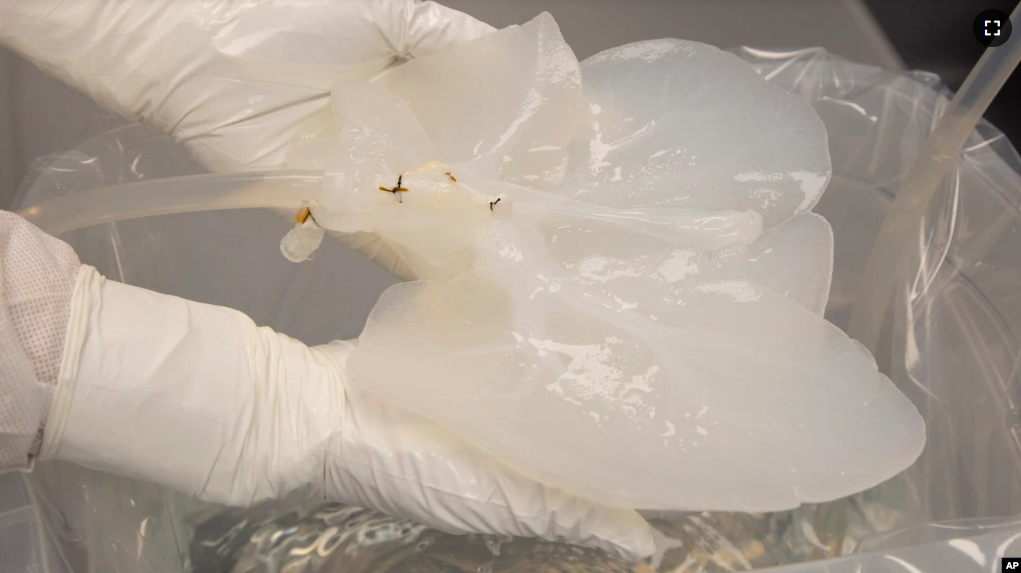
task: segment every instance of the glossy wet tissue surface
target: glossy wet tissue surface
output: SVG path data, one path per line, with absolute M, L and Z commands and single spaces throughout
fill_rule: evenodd
M 833 240 L 828 222 L 811 212 L 831 177 L 825 127 L 808 103 L 768 83 L 739 58 L 709 46 L 674 39 L 623 45 L 579 63 L 550 16 L 545 15 L 465 45 L 410 62 L 374 82 L 338 84 L 331 111 L 318 118 L 293 152 L 292 167 L 325 169 L 330 182 L 314 220 L 331 231 L 378 233 L 420 280 L 390 287 L 374 309 L 350 363 L 352 383 L 453 430 L 527 475 L 605 503 L 654 510 L 776 511 L 847 496 L 885 481 L 913 463 L 925 443 L 924 423 L 914 407 L 877 368 L 867 351 L 822 317 L 832 276 Z

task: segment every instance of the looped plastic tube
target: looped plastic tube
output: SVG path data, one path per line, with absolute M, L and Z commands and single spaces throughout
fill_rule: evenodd
M 152 216 L 203 211 L 258 208 L 271 209 L 297 209 L 320 204 L 322 177 L 321 173 L 302 171 L 279 171 L 271 172 L 236 174 L 212 174 L 169 178 L 102 187 L 46 201 L 22 210 L 17 213 L 48 233 L 55 235 L 95 225 Z

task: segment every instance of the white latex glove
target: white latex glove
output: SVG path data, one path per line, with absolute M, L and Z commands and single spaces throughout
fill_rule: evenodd
M 0 428 L 24 430 L 0 433 L 0 467 L 26 466 L 34 453 L 30 446 L 38 430 L 45 427 L 38 459 L 62 459 L 96 469 L 162 484 L 210 501 L 241 505 L 279 496 L 309 484 L 329 499 L 412 518 L 448 533 L 488 533 L 560 540 L 603 548 L 630 560 L 649 555 L 655 549 L 650 528 L 634 511 L 597 505 L 524 478 L 437 425 L 346 387 L 346 361 L 353 343 L 339 342 L 313 348 L 266 328 L 257 328 L 247 316 L 227 308 L 200 304 L 103 279 L 94 268 L 80 265 L 70 247 L 9 212 L 0 213 Z M 52 387 L 24 366 L 39 372 L 59 372 Z M 59 339 L 63 352 L 29 352 L 25 349 L 48 347 Z M 66 329 L 45 329 L 67 317 Z
M 418 57 L 480 36 L 494 29 L 466 15 L 431 2 L 408 0 L 85 0 L 0 0 L 0 42 L 109 110 L 130 119 L 149 122 L 181 142 L 209 169 L 222 172 L 283 169 L 296 128 L 329 105 L 329 90 L 336 80 L 369 80 L 404 59 Z M 362 252 L 399 277 L 410 278 L 397 253 L 375 237 L 358 234 L 341 238 L 348 246 Z
M 79 274 L 75 257 L 76 288 L 72 305 L 69 285 L 46 293 L 50 299 L 69 301 L 53 311 L 72 315 L 59 385 L 48 417 L 50 385 L 0 370 L 0 391 L 17 386 L 35 399 L 33 408 L 0 409 L 3 421 L 13 411 L 22 431 L 9 448 L 19 466 L 44 419 L 47 427 L 42 455 L 157 482 L 212 500 L 241 504 L 276 496 L 304 483 L 316 485 L 330 498 L 415 518 L 444 531 L 497 533 L 558 538 L 607 548 L 632 557 L 652 552 L 651 530 L 633 511 L 597 506 L 523 479 L 436 426 L 365 397 L 344 392 L 344 362 L 350 347 L 341 343 L 313 349 L 265 329 L 258 329 L 242 314 L 104 281 L 86 266 Z M 329 105 L 329 89 L 338 79 L 370 79 L 400 61 L 478 37 L 493 28 L 456 11 L 410 0 L 143 0 L 0 0 L 0 41 L 116 114 L 153 124 L 181 142 L 210 170 L 229 172 L 286 168 L 285 158 L 297 128 Z M 344 240 L 402 278 L 409 278 L 396 254 L 376 237 L 353 234 Z M 5 213 L 6 223 L 62 254 L 71 249 Z M 36 335 L 30 330 L 18 343 L 0 335 L 0 352 Z M 21 291 L 32 291 L 40 285 L 29 281 Z

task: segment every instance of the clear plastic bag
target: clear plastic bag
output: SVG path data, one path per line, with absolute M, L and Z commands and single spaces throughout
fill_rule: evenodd
M 1017 442 L 1021 313 L 1021 159 L 1007 140 L 989 124 L 981 124 L 937 194 L 901 280 L 877 358 L 881 367 L 914 402 L 928 424 L 928 443 L 919 461 L 894 479 L 852 498 L 782 513 L 761 515 L 706 513 L 657 522 L 661 552 L 650 565 L 658 571 L 714 571 L 790 565 L 787 571 L 985 571 L 995 568 L 999 556 L 1021 555 L 1021 449 Z M 40 547 L 55 549 L 64 559 L 44 561 L 51 570 L 270 570 L 302 564 L 310 570 L 396 571 L 418 569 L 530 571 L 553 570 L 623 571 L 629 568 L 590 552 L 521 540 L 506 544 L 475 538 L 451 538 L 375 514 L 319 505 L 299 497 L 244 511 L 205 507 L 160 489 L 72 467 L 42 465 L 28 479 L 45 522 Z M 313 344 L 357 334 L 380 292 L 394 281 L 368 261 L 335 245 L 323 244 L 312 261 L 296 266 L 274 254 L 289 223 L 269 212 L 237 211 L 165 216 L 82 229 L 64 236 L 89 263 L 111 278 L 192 299 L 239 308 L 259 322 Z M 768 79 L 809 99 L 828 128 L 834 177 L 815 211 L 828 219 L 834 230 L 836 263 L 826 317 L 844 328 L 872 242 L 892 194 L 949 100 L 947 92 L 931 74 L 890 72 L 841 60 L 818 49 L 779 53 L 742 48 L 734 51 Z M 91 139 L 68 153 L 38 161 L 14 208 L 99 185 L 199 172 L 180 150 L 145 127 L 129 125 Z M 301 301 L 324 297 L 345 302 L 328 311 Z M 345 528 L 356 533 L 341 539 L 337 533 Z

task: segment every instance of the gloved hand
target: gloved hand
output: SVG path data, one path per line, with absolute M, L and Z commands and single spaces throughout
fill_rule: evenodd
M 597 505 L 524 478 L 441 427 L 347 387 L 345 362 L 355 343 L 339 342 L 312 348 L 269 329 L 256 327 L 248 317 L 234 310 L 192 302 L 103 279 L 94 268 L 81 265 L 72 249 L 14 214 L 0 211 L 0 467 L 27 466 L 32 458 L 64 460 L 96 469 L 162 484 L 210 501 L 244 505 L 283 494 L 309 484 L 327 498 L 408 517 L 449 533 L 491 533 L 568 541 L 603 548 L 629 559 L 650 555 L 654 549 L 650 527 L 634 511 Z
M 423 55 L 481 36 L 493 28 L 466 15 L 430 2 L 411 0 L 274 0 L 255 2 L 231 0 L 0 0 L 0 42 L 113 112 L 130 119 L 149 122 L 185 145 L 206 168 L 220 172 L 286 169 L 285 158 L 297 128 L 329 106 L 329 90 L 336 80 L 369 80 L 404 59 Z M 364 253 L 399 278 L 413 278 L 402 264 L 399 254 L 373 235 L 356 234 L 341 237 L 341 242 Z
M 0 269 L 41 268 L 48 279 L 30 278 L 0 297 L 17 317 L 0 332 L 0 463 L 23 463 L 29 451 L 172 486 L 210 500 L 241 504 L 280 495 L 298 485 L 315 484 L 327 497 L 410 517 L 449 532 L 488 532 L 564 539 L 617 550 L 628 556 L 648 555 L 653 549 L 649 526 L 632 511 L 598 506 L 524 479 L 438 427 L 364 395 L 345 392 L 344 364 L 351 345 L 339 342 L 312 350 L 289 338 L 255 326 L 242 314 L 105 281 L 87 266 L 81 270 L 70 248 L 6 212 L 0 220 L 0 235 L 8 238 Z M 181 142 L 209 169 L 222 172 L 282 169 L 296 130 L 329 106 L 329 88 L 339 79 L 370 79 L 401 61 L 478 37 L 493 28 L 458 12 L 410 0 L 269 0 L 262 2 L 175 0 L 0 0 L 0 41 L 116 114 L 153 124 Z M 376 237 L 353 235 L 344 240 L 402 278 L 409 278 L 396 254 Z M 43 334 L 31 325 L 58 324 Z M 64 324 L 71 325 L 65 348 Z

